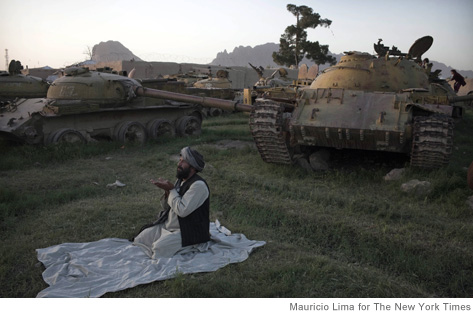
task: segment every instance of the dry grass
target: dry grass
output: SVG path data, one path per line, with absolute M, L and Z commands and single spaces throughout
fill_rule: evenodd
M 211 216 L 234 232 L 244 233 L 248 238 L 267 241 L 267 245 L 254 252 L 245 262 L 228 266 L 213 273 L 186 275 L 106 295 L 106 297 L 443 297 L 471 297 L 473 293 L 473 212 L 464 202 L 471 192 L 467 187 L 464 167 L 468 166 L 473 156 L 473 119 L 471 112 L 456 126 L 456 149 L 449 168 L 428 172 L 408 168 L 400 181 L 386 182 L 381 178 L 390 170 L 389 165 L 371 162 L 333 169 L 325 173 L 309 173 L 298 167 L 264 164 L 251 142 L 246 116 L 241 115 L 221 117 L 205 121 L 202 137 L 194 138 L 166 139 L 140 147 L 132 146 L 123 148 L 111 142 L 84 147 L 9 147 L 0 157 L 1 262 L 0 275 L 2 297 L 33 297 L 46 286 L 41 277 L 42 267 L 38 266 L 34 249 L 66 242 L 86 242 L 108 237 L 130 238 L 142 224 L 151 220 L 159 209 L 159 195 L 148 179 L 160 176 L 174 179 L 176 165 L 175 156 L 183 146 L 190 145 L 198 148 L 206 158 L 208 166 L 202 174 L 211 185 Z M 433 192 L 422 198 L 403 194 L 399 188 L 401 183 L 413 178 L 431 181 Z M 219 141 L 224 139 L 239 140 L 251 144 L 242 148 L 222 147 Z M 127 185 L 121 188 L 106 187 L 117 179 Z

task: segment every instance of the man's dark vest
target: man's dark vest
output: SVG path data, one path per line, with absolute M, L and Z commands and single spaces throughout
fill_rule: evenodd
M 210 224 L 209 217 L 210 189 L 209 192 L 209 196 L 200 207 L 193 211 L 192 213 L 185 217 L 178 216 L 179 223 L 181 232 L 182 244 L 183 247 L 206 242 L 210 240 L 209 226 Z M 193 183 L 199 180 L 203 181 L 208 188 L 207 182 L 197 174 L 194 174 L 193 176 L 184 182 L 179 191 L 179 195 L 183 196 Z

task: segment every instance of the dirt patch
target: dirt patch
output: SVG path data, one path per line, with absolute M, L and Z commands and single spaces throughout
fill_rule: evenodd
M 256 146 L 254 142 L 247 141 L 233 140 L 222 140 L 210 145 L 220 150 L 229 149 L 243 149 L 248 147 L 252 147 L 256 148 Z

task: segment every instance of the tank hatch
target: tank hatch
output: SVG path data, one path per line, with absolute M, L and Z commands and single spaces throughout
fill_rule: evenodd
M 415 41 L 409 50 L 408 54 L 413 58 L 418 59 L 416 60 L 421 60 L 421 56 L 432 46 L 433 42 L 433 37 L 429 36 L 425 36 Z

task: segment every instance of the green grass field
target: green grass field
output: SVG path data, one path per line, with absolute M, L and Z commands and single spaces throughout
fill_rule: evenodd
M 47 287 L 40 275 L 44 269 L 37 261 L 35 249 L 67 242 L 87 242 L 111 237 L 128 238 L 136 233 L 140 226 L 154 219 L 159 210 L 159 191 L 149 182 L 150 178 L 164 177 L 175 180 L 176 157 L 182 147 L 189 145 L 197 148 L 206 158 L 207 166 L 202 174 L 211 187 L 211 220 L 217 219 L 234 233 L 243 233 L 250 239 L 267 241 L 266 245 L 256 251 L 244 262 L 227 266 L 215 272 L 179 276 L 170 280 L 156 282 L 109 294 L 104 297 L 300 297 L 343 298 L 440 297 L 473 297 L 473 211 L 464 203 L 473 193 L 466 185 L 466 169 L 473 159 L 473 115 L 470 108 L 455 126 L 455 149 L 449 166 L 438 170 L 429 171 L 407 168 L 400 180 L 387 182 L 382 179 L 391 169 L 390 163 L 365 163 L 338 166 L 324 173 L 310 173 L 300 167 L 275 165 L 263 162 L 254 146 L 247 122 L 248 118 L 242 114 L 206 119 L 201 137 L 164 139 L 141 146 L 122 146 L 115 143 L 101 143 L 84 146 L 16 147 L 3 146 L 0 155 L 0 210 L 1 226 L 0 269 L 0 297 L 35 297 L 38 292 Z M 412 179 L 426 180 L 432 183 L 432 191 L 426 196 L 420 197 L 403 193 L 399 185 Z M 242 148 L 223 148 L 215 144 L 224 139 L 246 141 L 248 145 Z M 119 188 L 106 187 L 117 179 L 127 186 Z M 346 160 L 355 160 L 348 151 Z

